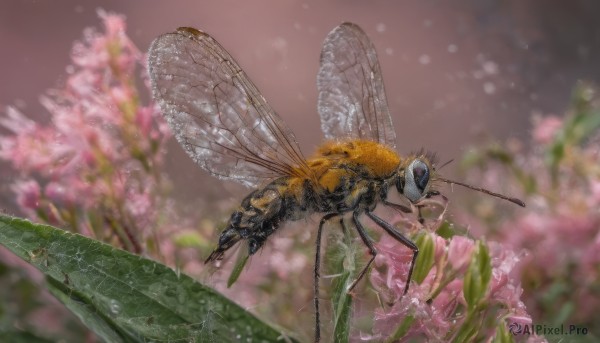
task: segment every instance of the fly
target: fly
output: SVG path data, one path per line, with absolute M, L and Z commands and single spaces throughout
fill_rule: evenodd
M 393 188 L 415 206 L 434 196 L 443 196 L 435 189 L 439 182 L 460 185 L 524 206 L 523 201 L 460 182 L 450 180 L 438 175 L 431 155 L 423 153 L 402 157 L 396 153 L 396 136 L 388 108 L 380 66 L 372 43 L 360 27 L 351 23 L 343 23 L 328 34 L 323 45 L 317 83 L 319 92 L 318 110 L 326 140 L 309 159 L 304 157 L 293 133 L 271 107 L 230 54 L 212 37 L 197 29 L 184 27 L 158 37 L 152 44 L 149 53 L 149 67 L 153 93 L 177 140 L 187 153 L 200 167 L 218 178 L 237 181 L 254 189 L 233 213 L 220 237 L 216 248 L 205 262 L 221 259 L 227 250 L 241 241 L 247 242 L 249 255 L 256 253 L 270 236 L 285 222 L 296 220 L 318 213 L 322 215 L 317 232 L 314 277 L 314 303 L 316 316 L 315 341 L 320 341 L 319 292 L 321 236 L 324 224 L 333 219 L 340 220 L 346 214 L 351 214 L 351 222 L 372 256 L 348 290 L 352 290 L 369 269 L 378 253 L 359 218 L 364 214 L 399 242 L 412 250 L 413 256 L 404 291 L 408 290 L 418 250 L 416 245 L 393 226 L 373 213 L 378 203 L 405 212 L 412 212 L 412 207 L 387 201 L 388 194 Z

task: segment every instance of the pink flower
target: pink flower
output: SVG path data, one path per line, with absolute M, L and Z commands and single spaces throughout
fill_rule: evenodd
M 14 133 L 0 138 L 0 158 L 7 160 L 28 178 L 39 177 L 44 188 L 32 181 L 12 187 L 18 194 L 19 203 L 29 216 L 55 223 L 68 223 L 77 232 L 92 232 L 88 218 L 95 218 L 95 234 L 105 237 L 119 237 L 124 248 L 140 252 L 142 248 L 139 242 L 153 232 L 152 226 L 156 225 L 157 205 L 166 203 L 159 199 L 163 179 L 160 174 L 166 140 L 169 136 L 162 119 L 154 104 L 141 105 L 134 72 L 137 65 L 145 69 L 146 63 L 144 57 L 126 35 L 124 17 L 100 11 L 99 15 L 104 22 L 106 32 L 100 33 L 90 29 L 86 30 L 83 41 L 75 43 L 72 54 L 73 66 L 67 68 L 69 75 L 64 89 L 52 90 L 40 100 L 53 119 L 46 128 L 31 121 L 14 109 L 9 108 L 5 117 L 0 119 L 0 123 Z M 100 234 L 98 224 L 113 234 Z M 145 81 L 148 75 L 143 70 L 141 77 Z
M 6 118 L 0 118 L 0 124 L 11 131 L 16 134 L 24 132 L 34 132 L 37 128 L 36 123 L 32 120 L 28 118 L 15 108 L 9 105 L 6 110 Z
M 41 192 L 40 185 L 34 180 L 28 180 L 26 181 L 19 181 L 15 183 L 12 187 L 13 191 L 17 194 L 17 204 L 23 209 L 28 211 L 35 210 L 39 206 L 41 198 Z
M 448 259 L 453 268 L 458 271 L 464 271 L 470 261 L 471 255 L 474 248 L 473 241 L 465 237 L 461 236 L 454 236 L 450 241 L 448 248 Z
M 510 317 L 531 321 L 520 298 L 523 293 L 518 280 L 513 273 L 520 260 L 515 253 L 493 242 L 487 245 L 491 259 L 491 279 L 487 288 L 480 296 L 482 297 L 475 313 L 469 314 L 470 309 L 463 293 L 464 279 L 469 275 L 466 271 L 471 263 L 478 263 L 474 254 L 476 245 L 474 241 L 468 238 L 455 236 L 448 241 L 434 234 L 428 234 L 435 245 L 434 262 L 427 276 L 419 285 L 414 279 L 407 294 L 403 294 L 411 253 L 406 254 L 399 252 L 403 249 L 393 249 L 391 239 L 384 236 L 377 246 L 379 251 L 376 261 L 376 265 L 370 276 L 373 286 L 390 308 L 376 309 L 374 320 L 373 335 L 361 334 L 361 340 L 376 341 L 388 340 L 406 318 L 415 318 L 404 335 L 395 338 L 402 342 L 413 339 L 429 341 L 446 341 L 454 339 L 462 326 L 472 321 L 492 323 L 491 327 L 479 327 L 479 336 L 493 338 L 496 332 L 497 318 Z M 489 319 L 479 318 L 488 315 Z
M 289 237 L 273 237 L 272 240 L 273 252 L 270 253 L 268 258 L 270 263 L 270 267 L 274 270 L 280 280 L 284 281 L 289 278 L 289 274 L 297 273 L 301 271 L 308 263 L 307 259 L 305 255 L 294 251 L 293 246 L 294 240 Z
M 590 187 L 591 195 L 589 198 L 590 203 L 587 205 L 591 208 L 592 208 L 596 206 L 600 206 L 600 180 L 590 180 Z
M 533 138 L 537 143 L 546 145 L 552 142 L 563 125 L 563 120 L 555 116 L 549 116 L 541 118 L 540 116 L 535 116 L 534 121 Z
M 74 205 L 77 199 L 76 194 L 72 192 L 74 187 L 68 187 L 63 184 L 56 182 L 49 182 L 45 187 L 44 193 L 46 198 L 50 201 L 55 204 L 60 204 L 69 207 Z
M 27 118 L 16 109 L 9 107 L 7 110 L 7 116 L 0 119 L 0 124 L 12 131 L 15 135 L 5 136 L 0 136 L 0 158 L 11 161 L 15 168 L 24 172 L 31 172 L 35 170 L 48 170 L 52 168 L 54 159 L 51 153 L 53 134 L 51 130 L 39 127 L 36 123 Z
M 121 37 L 126 38 L 125 33 L 126 30 L 125 17 L 121 15 L 111 14 L 101 9 L 97 11 L 99 16 L 103 21 L 103 25 L 104 24 L 107 37 Z
M 378 253 L 375 259 L 373 271 L 370 275 L 371 282 L 374 286 L 382 291 L 382 295 L 387 302 L 394 303 L 400 299 L 404 290 L 406 282 L 406 278 L 409 268 L 409 264 L 412 259 L 412 251 L 404 246 L 398 246 L 398 242 L 385 234 L 377 244 L 376 248 Z
M 578 96 L 573 107 L 563 119 L 553 116 L 534 118 L 533 146 L 530 152 L 507 149 L 503 151 L 510 173 L 504 172 L 502 164 L 484 160 L 489 165 L 482 177 L 490 188 L 499 188 L 501 183 L 515 189 L 515 193 L 529 194 L 526 200 L 528 207 L 524 210 L 480 212 L 474 211 L 476 217 L 469 220 L 471 227 L 502 243 L 516 254 L 513 258 L 506 256 L 504 265 L 498 265 L 498 270 L 505 270 L 500 274 L 494 274 L 492 289 L 495 295 L 517 311 L 524 311 L 524 304 L 536 323 L 551 323 L 560 316 L 567 322 L 571 322 L 592 328 L 600 302 L 598 283 L 600 279 L 600 211 L 600 177 L 597 171 L 600 160 L 598 152 L 598 131 L 590 130 L 600 118 L 598 100 L 593 89 L 586 85 L 580 85 L 574 94 Z M 517 299 L 515 292 L 507 292 L 506 282 L 511 276 L 522 279 L 524 287 L 522 299 L 524 303 Z M 498 223 L 496 230 L 484 230 L 491 222 Z M 557 140 L 557 135 L 561 135 L 563 139 Z M 497 177 L 500 172 L 505 177 Z
M 152 133 L 154 118 L 154 109 L 147 107 L 143 108 L 140 108 L 136 113 L 135 123 L 137 124 L 141 132 L 144 136 L 148 136 Z

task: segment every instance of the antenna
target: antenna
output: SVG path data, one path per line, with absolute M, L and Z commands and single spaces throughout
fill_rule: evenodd
M 470 189 L 484 193 L 489 195 L 509 201 L 513 203 L 522 207 L 526 207 L 526 204 L 521 200 L 516 198 L 510 197 L 497 193 L 488 190 L 480 187 L 476 187 L 471 185 L 443 178 L 444 177 L 435 177 L 439 180 L 446 183 L 459 185 Z
M 449 160 L 443 164 L 438 168 L 435 168 L 439 170 L 441 169 L 447 165 L 454 161 L 454 159 L 451 159 Z

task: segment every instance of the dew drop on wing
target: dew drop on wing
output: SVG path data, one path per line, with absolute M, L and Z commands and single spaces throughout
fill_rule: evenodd
M 194 105 L 201 111 L 207 113 L 214 113 L 215 111 L 215 109 L 213 105 L 207 102 L 199 102 L 199 101 Z

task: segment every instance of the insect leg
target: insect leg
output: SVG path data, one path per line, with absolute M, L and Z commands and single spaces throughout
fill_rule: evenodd
M 409 207 L 399 204 L 391 203 L 386 200 L 382 202 L 384 205 L 392 208 L 398 211 L 400 211 L 404 213 L 412 213 L 412 211 Z M 417 205 L 418 213 L 418 221 L 420 224 L 424 224 L 425 220 L 422 214 L 422 206 Z
M 431 198 L 431 197 L 440 195 L 442 194 L 438 191 L 428 191 L 430 192 L 426 193 L 424 197 L 427 198 Z
M 314 269 L 314 295 L 315 317 L 316 322 L 315 327 L 315 342 L 320 342 L 320 322 L 319 299 L 319 290 L 320 268 L 320 262 L 321 240 L 323 227 L 325 223 L 330 219 L 340 215 L 337 213 L 328 213 L 321 219 L 317 233 L 316 244 L 315 262 Z
M 384 205 L 392 208 L 396 210 L 400 211 L 404 213 L 412 213 L 412 212 L 411 208 L 408 207 L 400 204 L 396 204 L 385 200 L 383 202 Z
M 413 251 L 413 256 L 410 267 L 404 292 L 405 295 L 408 290 L 411 279 L 416 259 L 418 255 L 419 250 L 415 243 L 410 240 L 402 234 L 396 230 L 393 226 L 383 220 L 374 214 L 370 212 L 366 212 L 367 216 L 369 216 L 374 222 L 385 230 L 389 234 L 394 238 L 409 248 Z
M 360 237 L 368 248 L 371 255 L 371 258 L 366 265 L 361 271 L 358 276 L 353 282 L 349 288 L 347 292 L 351 292 L 357 284 L 364 276 L 374 260 L 377 254 L 377 251 L 374 246 L 371 240 L 366 231 L 358 219 L 358 212 L 353 212 L 353 221 L 358 232 Z
M 422 211 L 423 206 L 417 206 L 418 212 L 418 222 L 422 225 L 424 224 L 425 220 L 423 216 Z
M 423 198 L 418 201 L 415 205 L 419 210 L 419 214 L 418 219 L 420 224 L 425 225 L 425 220 L 423 216 L 421 211 L 423 207 L 434 205 L 440 206 L 443 210 L 442 211 L 436 220 L 433 220 L 434 226 L 442 221 L 443 216 L 446 211 L 448 203 L 448 198 L 442 194 L 438 191 L 430 191 L 423 196 Z M 441 201 L 432 199 L 433 197 L 437 197 L 441 198 Z
M 345 223 L 343 217 L 340 217 L 340 225 L 342 229 L 342 232 L 345 236 L 347 233 L 347 228 Z

